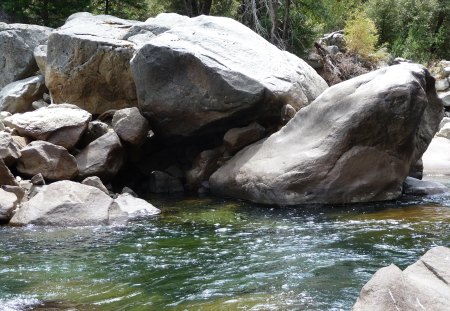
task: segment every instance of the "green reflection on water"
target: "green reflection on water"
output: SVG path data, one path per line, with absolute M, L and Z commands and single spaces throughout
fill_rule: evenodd
M 346 207 L 275 208 L 250 205 L 242 202 L 217 200 L 213 198 L 152 201 L 164 211 L 158 218 L 138 221 L 126 227 L 44 228 L 0 228 L 3 242 L 0 246 L 0 297 L 2 305 L 17 307 L 19 303 L 32 304 L 28 299 L 35 299 L 49 303 L 40 309 L 66 310 L 276 310 L 282 309 L 319 310 L 349 310 L 362 286 L 378 268 L 393 263 L 403 268 L 414 261 L 433 245 L 449 245 L 450 211 L 447 197 L 434 200 Z

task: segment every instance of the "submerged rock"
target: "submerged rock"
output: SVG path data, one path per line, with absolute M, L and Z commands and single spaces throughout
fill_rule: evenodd
M 429 181 L 425 181 L 421 180 L 411 177 L 407 177 L 405 181 L 403 187 L 403 193 L 409 195 L 422 196 L 440 194 L 444 193 L 449 192 L 449 189 L 444 185 L 440 183 Z
M 280 50 L 237 21 L 222 17 L 200 16 L 175 24 L 165 32 L 152 38 L 143 44 L 131 61 L 132 73 L 137 88 L 140 111 L 149 119 L 157 134 L 165 137 L 178 136 L 189 136 L 199 132 L 224 132 L 228 129 L 260 119 L 270 118 L 279 120 L 281 107 L 287 103 L 298 109 L 307 105 L 328 87 L 326 82 L 306 63 L 294 55 Z
M 369 282 L 365 284 L 352 310 L 355 311 L 374 311 L 397 310 L 422 310 L 445 311 L 450 310 L 450 249 L 442 246 L 430 250 L 415 263 L 402 271 L 395 264 L 381 269 L 376 272 Z
M 146 201 L 135 197 L 130 194 L 126 193 L 125 194 L 121 194 L 114 200 L 114 204 L 110 214 L 110 221 L 116 223 L 120 223 L 125 222 L 129 219 L 139 217 L 143 217 L 154 216 L 160 213 L 161 211 Z
M 260 203 L 290 205 L 308 203 L 342 203 L 375 201 L 395 199 L 401 195 L 403 182 L 413 164 L 419 160 L 435 133 L 443 114 L 442 103 L 437 97 L 434 87 L 434 80 L 426 69 L 419 65 L 403 64 L 386 68 L 357 77 L 329 88 L 310 105 L 300 110 L 292 120 L 277 133 L 244 149 L 211 176 L 210 181 L 212 193 L 244 199 Z

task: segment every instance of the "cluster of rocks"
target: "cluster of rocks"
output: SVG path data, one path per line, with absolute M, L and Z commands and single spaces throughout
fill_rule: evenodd
M 278 49 L 238 22 L 227 18 L 201 16 L 192 19 L 174 14 L 163 14 L 143 22 L 125 20 L 110 16 L 97 16 L 87 13 L 78 13 L 71 16 L 62 27 L 55 29 L 32 25 L 0 23 L 0 100 L 1 120 L 0 127 L 3 146 L 1 168 L 3 189 L 13 202 L 2 209 L 2 221 L 17 225 L 26 223 L 77 225 L 89 223 L 87 218 L 75 216 L 71 222 L 68 215 L 74 211 L 92 218 L 91 224 L 114 222 L 137 212 L 128 208 L 134 204 L 139 207 L 139 214 L 153 215 L 157 209 L 136 202 L 127 204 L 133 197 L 113 194 L 126 186 L 140 194 L 192 191 L 209 192 L 209 176 L 223 163 L 241 149 L 275 131 L 327 88 L 325 81 L 300 58 Z M 97 196 L 100 203 L 96 213 L 88 213 Z
M 442 104 L 436 95 L 434 79 L 423 66 L 404 64 L 385 68 L 331 87 L 306 62 L 287 52 L 280 50 L 238 22 L 227 18 L 203 16 L 191 18 L 174 14 L 162 14 L 143 22 L 125 20 L 110 16 L 77 13 L 69 17 L 65 25 L 55 30 L 38 26 L 0 23 L 0 93 L 2 157 L 3 187 L 26 188 L 25 204 L 20 197 L 6 213 L 5 222 L 12 216 L 11 210 L 21 206 L 10 222 L 14 224 L 37 223 L 58 224 L 42 217 L 35 210 L 48 214 L 77 204 L 65 204 L 73 198 L 85 205 L 79 211 L 89 209 L 91 196 L 82 194 L 91 192 L 113 194 L 126 187 L 141 196 L 150 193 L 173 193 L 187 191 L 208 192 L 263 203 L 289 205 L 308 203 L 344 203 L 394 199 L 401 195 L 403 181 L 419 160 L 437 129 L 443 113 Z M 114 206 L 123 201 L 117 197 L 113 203 L 103 195 L 105 201 L 100 223 L 123 218 Z M 68 197 L 45 207 L 38 205 L 54 196 L 57 191 Z M 82 216 L 72 224 L 85 223 Z M 59 222 L 69 223 L 65 215 Z

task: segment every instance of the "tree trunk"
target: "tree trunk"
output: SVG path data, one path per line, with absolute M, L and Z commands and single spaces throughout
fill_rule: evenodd
M 109 0 L 105 0 L 105 7 L 104 14 L 107 15 L 110 13 L 110 2 Z

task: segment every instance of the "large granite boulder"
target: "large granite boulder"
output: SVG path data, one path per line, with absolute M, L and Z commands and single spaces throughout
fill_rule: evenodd
M 70 181 L 60 181 L 45 186 L 33 197 L 19 208 L 9 223 L 12 225 L 25 225 L 30 224 L 41 225 L 64 226 L 103 225 L 109 224 L 109 212 L 113 199 L 100 190 L 94 187 Z
M 10 24 L 0 23 L 0 89 L 12 82 L 32 76 L 38 69 L 35 59 L 33 54 L 35 47 L 46 42 L 52 30 L 53 29 L 36 25 Z
M 300 110 L 292 120 L 277 133 L 244 149 L 212 175 L 210 179 L 211 190 L 216 194 L 240 198 L 260 203 L 290 205 L 309 203 L 342 203 L 375 201 L 395 199 L 401 195 L 403 182 L 408 174 L 411 165 L 419 160 L 434 135 L 443 116 L 443 105 L 436 95 L 434 80 L 428 71 L 420 65 L 403 64 L 381 69 L 344 82 L 329 88 L 310 105 Z
M 43 95 L 46 90 L 44 78 L 43 76 L 35 76 L 26 79 L 17 81 L 9 84 L 4 87 L 0 92 L 0 109 L 3 111 L 7 111 L 13 114 L 16 113 L 21 113 L 33 110 L 32 107 L 32 103 L 42 98 Z
M 30 177 L 35 175 L 41 173 L 44 179 L 52 181 L 61 180 L 70 180 L 77 176 L 78 172 L 77 163 L 74 157 L 63 147 L 44 141 L 33 141 L 21 150 L 21 156 L 19 159 L 16 167 L 19 172 Z
M 50 35 L 47 47 L 46 82 L 55 103 L 61 103 L 68 102 L 76 105 L 94 114 L 100 114 L 108 110 L 137 106 L 137 96 L 134 82 L 132 78 L 129 62 L 135 50 L 135 43 L 124 39 L 133 25 L 139 25 L 141 22 L 123 20 L 112 16 L 94 16 L 88 13 L 72 15 L 65 24 Z
M 17 130 L 20 135 L 26 136 L 34 139 L 47 141 L 52 143 L 69 149 L 73 148 L 80 138 L 83 133 L 86 129 L 91 118 L 91 114 L 75 106 L 66 104 L 64 105 L 53 105 L 30 112 L 19 114 L 15 114 L 4 119 L 3 121 L 5 125 Z
M 165 137 L 184 136 L 213 132 L 223 133 L 230 128 L 250 123 L 255 120 L 271 118 L 279 120 L 281 108 L 287 103 L 298 109 L 307 105 L 328 87 L 325 81 L 305 62 L 292 54 L 280 50 L 237 21 L 222 17 L 201 16 L 173 24 L 170 29 L 144 43 L 131 61 L 132 73 L 137 88 L 140 111 L 149 119 L 157 134 Z
M 105 181 L 109 180 L 115 176 L 124 163 L 124 151 L 119 138 L 116 133 L 112 131 L 95 140 L 84 148 L 76 157 L 78 167 L 80 180 L 91 176 L 97 176 Z
M 420 310 L 446 311 L 450 309 L 450 249 L 442 246 L 430 250 L 415 263 L 402 271 L 396 265 L 391 265 L 377 271 L 369 282 L 365 284 L 352 310 L 357 311 Z

